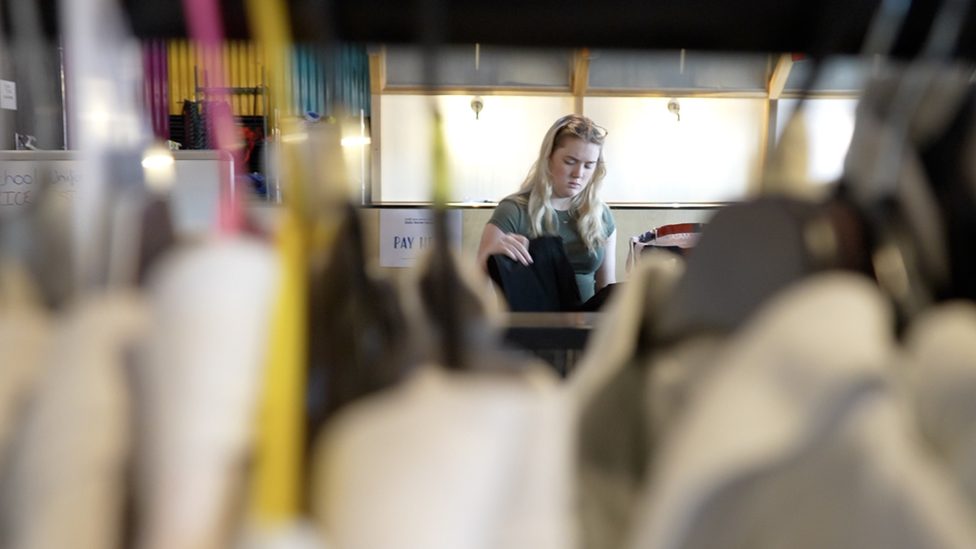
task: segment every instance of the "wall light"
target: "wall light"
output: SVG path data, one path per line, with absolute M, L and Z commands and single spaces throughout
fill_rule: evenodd
M 680 122 L 680 104 L 679 99 L 673 98 L 668 102 L 667 107 L 668 111 L 673 114 L 677 116 L 677 121 Z
M 475 96 L 471 101 L 470 105 L 472 110 L 476 115 L 476 120 L 478 120 L 480 113 L 483 109 L 484 105 L 484 100 L 479 96 Z
M 154 154 L 149 156 L 144 157 L 142 161 L 142 166 L 148 169 L 161 168 L 173 164 L 174 160 L 171 154 Z
M 348 137 L 341 139 L 341 145 L 346 147 L 367 145 L 371 143 L 371 137 Z
M 166 193 L 171 189 L 175 181 L 175 162 L 172 153 L 169 148 L 161 144 L 155 144 L 146 149 L 143 155 L 142 164 L 145 184 L 148 189 L 157 193 Z

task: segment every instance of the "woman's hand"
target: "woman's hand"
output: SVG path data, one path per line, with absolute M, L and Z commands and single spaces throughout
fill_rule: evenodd
M 479 247 L 478 256 L 479 265 L 486 270 L 488 257 L 497 254 L 502 254 L 527 266 L 533 262 L 528 250 L 529 241 L 527 237 L 513 233 L 506 234 L 494 224 L 488 223 L 483 232 Z

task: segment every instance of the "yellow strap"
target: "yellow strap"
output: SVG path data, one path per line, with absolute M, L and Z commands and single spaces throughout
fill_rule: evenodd
M 300 512 L 303 481 L 303 456 L 305 431 L 304 408 L 306 385 L 305 374 L 307 359 L 307 268 L 308 224 L 301 213 L 302 170 L 295 160 L 295 155 L 285 150 L 281 175 L 286 187 L 284 210 L 277 241 L 282 275 L 274 311 L 258 434 L 256 457 L 251 484 L 252 495 L 251 508 L 258 523 L 271 526 L 293 520 Z M 253 33 L 264 48 L 268 64 L 270 96 L 279 113 L 284 113 L 286 55 L 291 39 L 283 0 L 247 0 L 246 6 Z
M 307 323 L 306 317 L 307 297 L 306 251 L 305 232 L 292 212 L 285 209 L 277 243 L 282 276 L 273 315 L 269 346 L 269 353 L 259 420 L 256 456 L 251 482 L 253 514 L 260 524 L 275 525 L 292 519 L 300 513 L 302 498 L 305 426 L 304 404 L 306 387 Z

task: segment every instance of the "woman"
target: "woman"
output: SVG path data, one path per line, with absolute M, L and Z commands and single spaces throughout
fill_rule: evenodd
M 526 265 L 533 261 L 528 252 L 528 240 L 545 235 L 559 235 L 564 241 L 583 302 L 604 287 L 615 282 L 616 227 L 610 210 L 598 195 L 605 173 L 602 148 L 606 131 L 584 116 L 573 114 L 558 119 L 547 133 L 543 141 L 538 158 L 518 192 L 502 200 L 483 231 L 478 254 L 478 263 L 485 269 L 488 256 L 503 254 Z

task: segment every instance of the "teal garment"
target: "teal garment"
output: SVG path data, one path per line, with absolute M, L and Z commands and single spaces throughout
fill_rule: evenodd
M 605 249 L 602 245 L 592 252 L 587 249 L 578 232 L 577 221 L 570 211 L 557 211 L 558 222 L 557 233 L 564 241 L 569 259 L 575 273 L 582 300 L 586 301 L 595 295 L 595 272 L 603 262 Z M 526 206 L 511 198 L 505 198 L 497 206 L 489 222 L 495 225 L 506 234 L 515 233 L 531 238 L 529 217 Z M 603 218 L 605 229 L 604 237 L 609 237 L 617 227 L 608 206 L 604 209 Z

